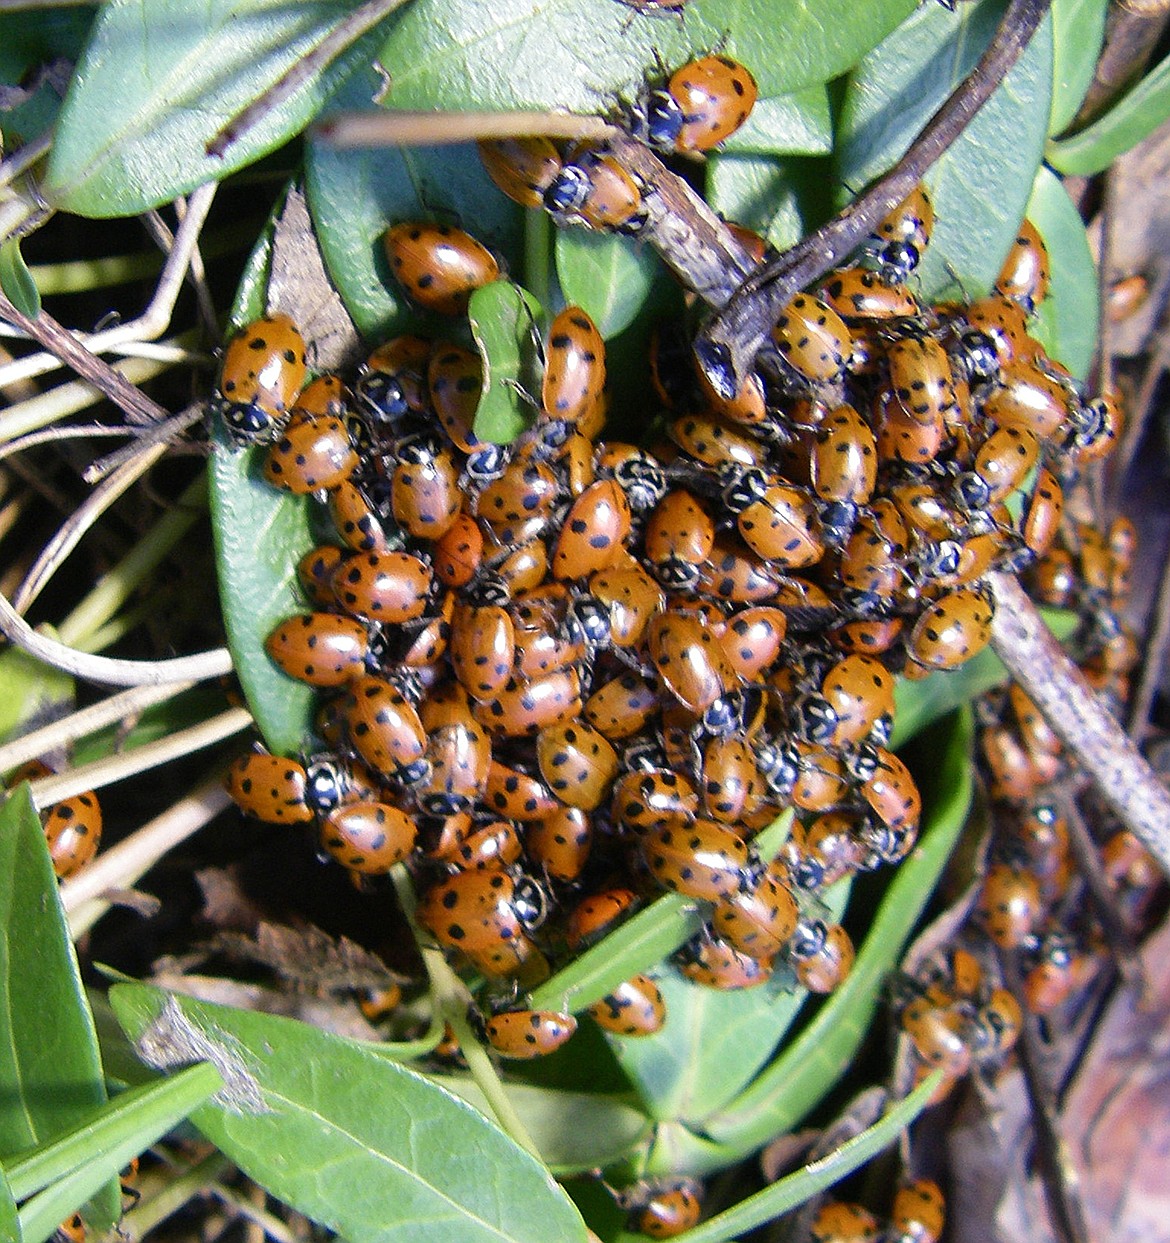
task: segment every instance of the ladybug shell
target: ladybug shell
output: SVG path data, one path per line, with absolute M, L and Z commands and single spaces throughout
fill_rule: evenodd
M 233 761 L 224 783 L 230 796 L 244 812 L 267 823 L 277 824 L 308 823 L 313 819 L 313 813 L 306 801 L 307 781 L 305 770 L 297 761 L 265 753 L 251 753 Z
M 376 801 L 361 801 L 341 804 L 328 815 L 321 827 L 321 843 L 325 850 L 347 868 L 364 875 L 379 875 L 387 873 L 396 864 L 408 858 L 414 847 L 417 829 L 413 820 L 396 807 Z
M 418 222 L 393 225 L 384 236 L 384 248 L 393 272 L 409 295 L 423 308 L 450 315 L 459 315 L 465 313 L 472 291 L 499 278 L 499 264 L 487 249 L 463 230 L 450 226 Z
M 602 1000 L 588 1007 L 588 1012 L 597 1024 L 607 1031 L 624 1036 L 637 1037 L 652 1035 L 664 1026 L 666 1015 L 665 1002 L 657 985 L 650 977 L 640 974 L 621 984 Z
M 100 844 L 103 823 L 100 805 L 94 791 L 87 791 L 45 807 L 42 818 L 46 842 L 57 878 L 72 876 L 93 859 Z
M 572 1015 L 549 1011 L 521 1010 L 500 1013 L 486 1020 L 484 1027 L 489 1043 L 503 1057 L 514 1059 L 530 1059 L 550 1054 L 567 1042 L 576 1031 L 577 1021 Z

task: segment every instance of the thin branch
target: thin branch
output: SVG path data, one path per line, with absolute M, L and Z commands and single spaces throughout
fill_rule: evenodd
M 206 146 L 206 153 L 213 157 L 222 157 L 235 142 L 304 86 L 345 50 L 407 0 L 368 0 L 336 25 L 315 48 L 295 62 L 290 69 L 226 124 Z
M 695 349 L 700 365 L 717 392 L 733 398 L 780 313 L 793 295 L 842 261 L 916 185 L 990 97 L 1028 43 L 1047 10 L 1051 0 L 1012 0 L 991 43 L 974 69 L 929 120 L 904 156 L 889 172 L 827 224 L 798 243 L 777 260 L 754 273 L 699 331 Z
M 991 643 L 1010 673 L 1033 700 L 1124 825 L 1131 829 L 1154 855 L 1163 871 L 1170 876 L 1170 795 L 1056 641 L 1014 575 L 996 571 L 986 576 L 996 604 Z
M 83 482 L 94 485 L 113 471 L 119 469 L 126 463 L 160 443 L 170 444 L 178 440 L 185 431 L 204 418 L 207 407 L 206 402 L 200 401 L 187 407 L 182 411 L 136 437 L 133 443 L 122 447 L 92 462 L 82 473 Z M 204 447 L 191 442 L 195 448 Z
M 156 686 L 173 682 L 200 681 L 225 675 L 233 668 L 231 653 L 225 648 L 217 648 L 183 657 L 157 661 L 121 659 L 92 655 L 66 645 L 33 630 L 13 608 L 9 600 L 0 594 L 0 629 L 14 644 L 45 663 L 87 681 L 106 685 L 135 686 Z
M 535 135 L 552 138 L 612 141 L 624 133 L 601 117 L 558 112 L 517 111 L 511 112 L 431 112 L 354 110 L 331 113 L 311 129 L 313 140 L 338 149 L 348 149 L 389 146 L 440 145 Z
M 36 805 L 42 808 L 88 790 L 95 790 L 162 765 L 208 747 L 251 727 L 253 718 L 246 709 L 234 707 L 198 723 L 128 751 L 111 755 L 67 771 L 40 778 L 30 784 L 31 795 Z
M 167 411 L 149 398 L 106 362 L 98 358 L 61 325 L 43 311 L 34 319 L 27 317 L 0 290 L 0 315 L 27 333 L 103 393 L 133 421 L 152 423 L 166 418 Z
M 32 759 L 69 746 L 75 741 L 109 725 L 140 713 L 147 708 L 166 701 L 193 687 L 197 683 L 187 682 L 148 687 L 136 687 L 110 696 L 84 709 L 79 710 L 38 729 L 29 732 L 0 747 L 0 773 L 8 771 Z

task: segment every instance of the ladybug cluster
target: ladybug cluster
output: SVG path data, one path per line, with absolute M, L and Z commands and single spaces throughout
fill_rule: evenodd
M 40 813 L 47 846 L 56 876 L 61 880 L 73 876 L 94 858 L 100 846 L 103 822 L 100 804 L 94 791 L 85 791 L 43 808 Z M 9 775 L 5 783 L 8 789 L 13 789 L 22 781 L 33 781 L 52 774 L 54 770 L 42 760 L 33 760 L 21 766 Z
M 1049 283 L 1040 236 L 1025 226 L 992 294 L 969 304 L 923 305 L 907 285 L 930 239 L 934 208 L 920 186 L 884 220 L 850 266 L 789 301 L 755 370 L 730 402 L 704 385 L 681 326 L 662 325 L 648 363 L 662 408 L 641 445 L 602 439 L 608 398 L 604 339 L 584 309 L 568 305 L 550 323 L 533 425 L 508 447 L 485 442 L 474 431 L 483 362 L 459 341 L 402 335 L 375 348 L 354 378 L 307 376 L 304 342 L 290 317 L 274 313 L 247 327 L 227 348 L 216 407 L 237 443 L 264 445 L 263 477 L 276 488 L 319 498 L 335 532 L 298 566 L 308 608 L 271 631 L 266 650 L 283 673 L 322 690 L 317 751 L 296 759 L 254 752 L 233 765 L 227 786 L 241 809 L 270 823 L 313 825 L 323 851 L 361 879 L 407 863 L 420 883 L 419 922 L 463 963 L 515 998 L 664 889 L 701 903 L 705 927 L 677 956 L 686 976 L 716 988 L 751 988 L 779 979 L 827 994 L 850 972 L 854 945 L 820 898 L 834 880 L 903 859 L 915 842 L 922 803 L 909 769 L 890 751 L 895 681 L 956 668 L 990 642 L 994 606 L 981 580 L 990 569 L 1039 572 L 1060 547 L 1064 488 L 1117 437 L 1118 412 L 1110 400 L 1090 400 L 1027 330 Z M 518 202 L 593 229 L 638 230 L 644 190 L 606 149 L 526 138 L 479 145 L 492 180 Z M 705 151 L 742 123 L 756 95 L 750 73 L 723 57 L 707 57 L 681 70 L 633 108 L 633 132 L 667 152 Z M 388 266 L 412 301 L 430 312 L 461 317 L 474 290 L 502 276 L 492 252 L 455 226 L 403 221 L 383 237 Z M 938 984 L 921 1025 L 957 1030 L 963 1046 L 1002 1050 L 1011 1037 L 1007 1002 L 980 982 L 966 993 Z M 574 1034 L 573 1015 L 487 1005 L 481 1031 L 505 1058 L 549 1054 Z M 660 1030 L 666 1010 L 654 979 L 638 975 L 589 1010 L 602 1028 L 633 1037 Z M 754 837 L 789 807 L 797 816 L 780 854 L 762 858 Z M 668 1208 L 680 1221 L 690 1212 L 691 1190 L 671 1186 Z M 758 261 L 768 258 L 764 241 L 738 229 Z M 669 1238 L 645 1203 L 643 1232 Z
M 895 1192 L 887 1223 L 862 1205 L 852 1202 L 829 1199 L 819 1209 L 810 1226 L 809 1233 L 814 1243 L 936 1243 L 942 1234 L 945 1223 L 945 1197 L 936 1182 L 926 1178 L 919 1178 L 903 1183 Z

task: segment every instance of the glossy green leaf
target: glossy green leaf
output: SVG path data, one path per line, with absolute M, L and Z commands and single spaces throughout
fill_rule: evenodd
M 770 984 L 744 991 L 720 991 L 693 983 L 673 970 L 655 976 L 667 1005 L 667 1022 L 662 1031 L 646 1038 L 608 1037 L 618 1062 L 657 1120 L 680 1121 L 693 1132 L 704 1132 L 706 1118 L 727 1106 L 766 1065 L 810 996 L 783 966 Z M 824 894 L 824 917 L 839 920 L 848 901 L 851 885 L 847 880 Z
M 85 1199 L 111 1180 L 117 1195 L 115 1203 L 120 1209 L 119 1173 L 132 1159 L 163 1137 L 223 1084 L 217 1070 L 208 1063 L 199 1063 L 162 1080 L 125 1092 L 53 1142 L 8 1164 L 10 1183 L 18 1198 L 39 1191 L 19 1209 L 26 1240 L 46 1240 L 61 1221 L 78 1209 Z
M 1096 351 L 1100 315 L 1098 274 L 1082 219 L 1060 180 L 1048 168 L 1040 168 L 1027 209 L 1027 216 L 1039 230 L 1048 248 L 1051 271 L 1050 292 L 1039 308 L 1038 319 L 1030 330 L 1044 345 L 1050 356 L 1063 364 L 1080 380 L 1086 379 Z
M 0 1001 L 0 1158 L 49 1142 L 106 1101 L 106 1093 L 93 1021 L 89 1011 L 40 820 L 29 798 L 27 785 L 20 786 L 0 808 Z M 119 1202 L 115 1183 L 107 1185 L 93 1205 L 95 1220 L 109 1224 L 115 1219 Z M 99 1188 L 100 1182 L 79 1197 L 74 1206 Z
M 41 304 L 39 292 L 21 252 L 19 239 L 11 238 L 0 245 L 0 288 L 18 310 L 30 318 L 35 318 L 40 314 Z
M 884 1149 L 892 1145 L 926 1107 L 938 1085 L 940 1074 L 936 1071 L 906 1097 L 889 1108 L 880 1121 L 841 1145 L 827 1156 L 772 1184 L 687 1233 L 688 1243 L 719 1243 L 743 1235 L 791 1210 L 861 1167 Z
M 1020 58 L 988 102 L 925 177 L 934 197 L 935 221 L 932 241 L 918 270 L 922 296 L 933 298 L 945 290 L 955 293 L 955 277 L 971 298 L 991 287 L 1019 225 L 1044 150 L 1051 91 L 1052 59 L 1051 20 L 1046 19 Z M 990 40 L 1006 6 L 1003 0 L 983 0 L 974 4 L 961 4 L 953 14 L 937 4 L 924 4 L 849 76 L 838 131 L 839 181 L 859 190 L 902 156 L 928 118 L 972 68 Z
M 76 687 L 71 676 L 40 661 L 20 649 L 11 646 L 0 652 L 0 739 L 15 734 L 23 724 L 34 717 L 72 703 Z
M 452 1243 L 546 1243 L 550 1239 L 584 1242 L 585 1230 L 578 1213 L 544 1167 L 473 1108 L 428 1079 L 364 1047 L 293 1020 L 172 997 L 143 985 L 115 985 L 110 998 L 125 1028 L 136 1040 L 149 1030 L 156 1061 L 170 1047 L 176 1059 L 210 1057 L 225 1076 L 225 1099 L 198 1108 L 191 1120 L 256 1183 L 323 1226 L 360 1243 Z
M 708 160 L 707 197 L 712 206 L 727 219 L 753 229 L 779 251 L 788 248 L 813 229 L 831 211 L 827 189 L 831 183 L 831 171 L 824 159 L 778 159 L 762 156 L 740 156 L 719 154 Z
M 990 646 L 954 671 L 937 671 L 918 681 L 899 678 L 895 686 L 895 724 L 892 745 L 896 750 L 928 725 L 1007 681 L 1009 676 L 1005 667 Z M 1051 632 L 1060 640 L 1067 638 L 1076 629 L 1078 622 L 1076 615 L 1067 611 L 1044 609 L 1042 614 Z
M 931 894 L 965 822 L 973 790 L 971 755 L 973 724 L 969 713 L 955 715 L 948 738 L 940 739 L 931 771 L 919 778 L 924 808 L 920 839 L 910 855 L 899 865 L 859 948 L 852 973 L 822 1005 L 808 1025 L 727 1109 L 705 1121 L 704 1133 L 717 1142 L 746 1156 L 772 1137 L 792 1128 L 815 1106 L 850 1067 L 875 1012 L 884 980 L 897 964 L 916 923 Z
M 833 128 L 829 97 L 824 85 L 819 84 L 794 93 L 759 99 L 744 125 L 722 144 L 720 150 L 726 154 L 802 155 L 826 154 L 832 149 Z
M 392 80 L 385 101 L 393 108 L 471 110 L 555 109 L 583 113 L 607 112 L 623 97 L 631 100 L 658 62 L 675 68 L 716 48 L 746 64 L 756 78 L 761 97 L 777 96 L 837 77 L 911 12 L 914 0 L 869 0 L 862 6 L 850 0 L 821 0 L 815 5 L 797 5 L 785 0 L 690 0 L 683 21 L 639 20 L 611 0 L 495 0 L 489 7 L 475 0 L 434 0 L 411 6 L 393 28 L 380 57 Z
M 554 1173 L 576 1173 L 610 1165 L 623 1158 L 633 1147 L 644 1139 L 651 1125 L 650 1119 L 641 1111 L 614 1096 L 585 1092 L 574 1092 L 509 1082 L 506 1086 L 509 1099 L 545 1162 Z M 489 1105 L 470 1076 L 433 1076 L 434 1081 L 485 1113 L 490 1113 Z
M 500 280 L 475 291 L 471 298 L 468 313 L 472 334 L 483 361 L 483 386 L 474 424 L 475 433 L 486 440 L 499 444 L 509 444 L 534 421 L 533 394 L 539 394 L 537 352 L 535 328 L 543 312 L 536 299 L 511 281 Z
M 591 316 L 603 338 L 609 339 L 627 329 L 644 305 L 654 283 L 664 275 L 664 268 L 653 249 L 630 238 L 612 234 L 593 233 L 582 228 L 565 228 L 555 231 L 555 251 L 557 275 L 566 304 L 579 305 Z
M 0 1237 L 13 1243 L 24 1243 L 24 1237 L 21 1228 L 15 1200 L 1 1168 L 0 1170 Z
M 1115 159 L 1141 142 L 1170 117 L 1170 56 L 1167 56 L 1103 116 L 1086 128 L 1073 136 L 1048 144 L 1046 159 L 1056 170 L 1067 175 L 1091 176 L 1107 168 Z
M 6 154 L 11 154 L 17 145 L 37 139 L 53 124 L 61 105 L 61 92 L 67 82 L 72 65 L 80 55 L 95 14 L 95 9 L 80 7 L 0 12 L 0 85 L 17 90 L 8 102 L 12 105 L 0 112 L 0 133 Z M 34 84 L 31 80 L 42 69 L 50 69 L 49 73 Z
M 1053 0 L 1052 9 L 1054 44 L 1054 65 L 1053 96 L 1049 127 L 1049 134 L 1060 134 L 1074 119 L 1091 84 L 1103 42 L 1109 0 Z
M 502 194 L 488 178 L 474 145 L 337 150 L 310 137 L 306 145 L 306 189 L 319 241 L 330 275 L 360 331 L 373 342 L 429 323 L 435 335 L 450 335 L 453 319 L 424 315 L 405 298 L 389 270 L 380 238 L 390 224 L 419 218 L 459 224 L 505 258 L 509 270 L 517 269 L 522 251 L 522 209 Z M 335 100 L 335 107 L 374 110 L 371 101 L 379 82 L 371 71 L 356 73 Z
M 42 192 L 54 206 L 82 215 L 102 217 L 142 212 L 250 163 L 300 131 L 356 65 L 366 61 L 385 35 L 374 29 L 268 113 L 220 157 L 207 155 L 206 145 L 228 121 L 322 41 L 353 6 L 345 0 L 323 0 L 311 5 L 275 4 L 267 0 L 209 0 L 194 6 L 182 0 L 110 0 L 103 4 L 60 116 Z

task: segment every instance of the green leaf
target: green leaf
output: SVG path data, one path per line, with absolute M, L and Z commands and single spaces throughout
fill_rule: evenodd
M 828 94 L 825 85 L 817 84 L 797 92 L 758 100 L 744 125 L 722 144 L 720 149 L 724 154 L 807 155 L 826 154 L 832 150 L 833 126 Z
M 651 1126 L 650 1119 L 640 1110 L 613 1096 L 589 1092 L 574 1092 L 509 1082 L 505 1085 L 508 1097 L 547 1165 L 556 1174 L 576 1173 L 614 1164 L 645 1138 Z M 484 1113 L 490 1112 L 486 1099 L 470 1076 L 433 1076 L 433 1081 L 464 1099 Z
M 1053 0 L 1054 67 L 1053 96 L 1048 132 L 1054 135 L 1062 132 L 1074 119 L 1090 87 L 1103 42 L 1109 0 Z
M 674 68 L 715 49 L 742 62 L 754 74 L 762 97 L 778 96 L 831 79 L 844 72 L 912 10 L 915 0 L 820 0 L 816 5 L 794 4 L 786 0 L 690 0 L 683 22 L 640 21 L 611 0 L 495 0 L 489 7 L 474 0 L 435 0 L 410 6 L 394 26 L 379 58 L 392 78 L 386 102 L 393 108 L 469 110 L 553 109 L 582 113 L 607 112 L 623 97 L 630 101 L 659 62 Z
M 1038 309 L 1038 322 L 1031 327 L 1032 333 L 1043 343 L 1049 355 L 1063 364 L 1079 379 L 1086 379 L 1096 351 L 1100 318 L 1098 274 L 1082 219 L 1060 180 L 1048 168 L 1040 168 L 1027 209 L 1027 215 L 1043 236 L 1049 252 L 1051 272 L 1050 292 Z
M 164 1079 L 124 1093 L 54 1141 L 25 1156 L 7 1163 L 10 1183 L 17 1198 L 39 1192 L 19 1209 L 25 1239 L 44 1239 L 89 1196 L 111 1178 L 119 1196 L 115 1202 L 120 1207 L 119 1172 L 134 1158 L 172 1129 L 223 1084 L 218 1072 L 208 1063 L 199 1063 Z
M 718 1243 L 740 1236 L 793 1209 L 862 1166 L 885 1148 L 893 1144 L 926 1107 L 938 1085 L 941 1073 L 935 1072 L 906 1097 L 892 1106 L 880 1121 L 841 1145 L 830 1154 L 795 1173 L 779 1180 L 687 1233 L 688 1243 Z
M 899 865 L 860 946 L 852 973 L 823 1004 L 812 1020 L 740 1097 L 721 1113 L 706 1120 L 703 1132 L 713 1140 L 745 1156 L 773 1137 L 794 1127 L 849 1069 L 872 1019 L 886 976 L 897 965 L 905 945 L 936 884 L 964 824 L 973 791 L 971 755 L 973 724 L 969 712 L 955 716 L 948 738 L 939 740 L 929 776 L 920 778 L 924 807 L 921 837 L 911 854 Z
M 11 154 L 17 146 L 35 140 L 51 127 L 60 109 L 62 97 L 53 80 L 56 75 L 52 71 L 34 87 L 30 79 L 43 68 L 59 67 L 67 80 L 71 66 L 80 56 L 96 10 L 79 7 L 0 12 L 0 84 L 27 91 L 27 97 L 8 110 L 0 112 L 0 128 L 5 154 Z
M 9 647 L 0 652 L 0 738 L 10 737 L 32 718 L 73 702 L 75 685 L 71 676 L 40 661 L 18 648 Z
M 418 218 L 450 221 L 471 210 L 475 215 L 465 218 L 465 226 L 515 268 L 522 252 L 522 210 L 497 189 L 484 170 L 474 145 L 352 150 L 337 150 L 310 137 L 306 145 L 306 188 L 319 242 L 330 274 L 357 327 L 367 338 L 377 341 L 431 323 L 435 335 L 450 335 L 450 318 L 424 315 L 404 297 L 387 264 L 380 239 L 389 224 Z M 369 103 L 379 84 L 371 70 L 355 74 L 335 100 L 336 107 L 380 111 Z
M 935 218 L 933 237 L 918 271 L 922 295 L 931 299 L 948 289 L 953 292 L 956 276 L 970 297 L 991 287 L 1019 225 L 1043 151 L 1051 95 L 1052 23 L 1047 18 L 997 90 L 925 178 L 934 196 Z M 838 135 L 839 180 L 857 191 L 902 156 L 928 118 L 969 72 L 989 42 L 1006 7 L 1003 0 L 983 0 L 949 13 L 938 4 L 925 4 L 856 69 L 847 82 Z
M 994 650 L 989 647 L 955 670 L 939 670 L 918 681 L 899 678 L 895 686 L 895 727 L 891 744 L 896 750 L 933 722 L 1009 680 L 1009 674 Z M 1073 633 L 1079 623 L 1075 614 L 1067 611 L 1044 609 L 1042 614 L 1051 632 L 1062 641 Z
M 580 306 L 591 316 L 603 338 L 608 339 L 620 333 L 630 325 L 644 305 L 656 280 L 662 277 L 664 269 L 654 250 L 630 238 L 612 234 L 595 233 L 579 228 L 564 228 L 555 231 L 555 251 L 557 275 L 566 303 Z
M 409 1237 L 412 1243 L 545 1243 L 550 1239 L 584 1242 L 585 1229 L 575 1208 L 540 1163 L 470 1106 L 426 1078 L 359 1045 L 297 1021 L 169 996 L 146 986 L 122 984 L 113 988 L 110 1000 L 129 1034 L 138 1041 L 149 1031 L 156 1062 L 169 1047 L 177 1060 L 210 1057 L 225 1076 L 225 1100 L 200 1107 L 191 1117 L 202 1132 L 268 1192 L 341 1236 L 367 1243 L 392 1243 Z
M 273 109 L 218 158 L 204 150 L 220 128 L 315 47 L 354 6 L 346 0 L 320 0 L 312 5 L 274 4 L 267 0 L 207 0 L 196 7 L 182 0 L 111 0 L 103 4 L 60 116 L 43 190 L 52 205 L 82 215 L 104 217 L 142 212 L 247 165 L 295 135 L 315 114 L 356 65 L 366 61 L 384 37 L 384 27 L 370 32 Z
M 19 239 L 11 238 L 0 245 L 0 287 L 16 308 L 31 319 L 39 315 L 41 307 L 40 294 L 21 253 Z
M 21 1228 L 15 1200 L 2 1170 L 0 1168 L 0 1237 L 13 1243 L 24 1243 L 24 1237 Z
M 474 292 L 469 303 L 468 314 L 472 333 L 483 362 L 483 385 L 473 429 L 483 439 L 499 444 L 509 444 L 535 420 L 532 399 L 527 399 L 520 393 L 538 393 L 535 326 L 543 311 L 536 299 L 513 282 L 498 280 Z
M 89 1011 L 40 820 L 30 800 L 26 784 L 10 795 L 0 811 L 0 1002 L 0 1156 L 8 1156 L 51 1140 L 107 1100 L 93 1019 Z M 116 1182 L 109 1184 L 94 1205 L 95 1222 L 113 1223 L 120 1203 Z
M 719 154 L 708 160 L 707 200 L 724 218 L 753 229 L 779 250 L 788 249 L 830 213 L 831 207 L 827 191 L 831 183 L 831 170 L 824 159 L 778 159 L 761 156 L 751 157 Z
M 1085 129 L 1070 137 L 1049 143 L 1046 153 L 1047 160 L 1056 170 L 1067 175 L 1090 176 L 1102 171 L 1118 157 L 1146 138 L 1170 116 L 1170 56 L 1167 56 L 1103 116 Z

